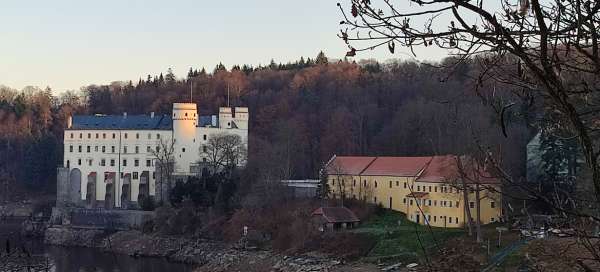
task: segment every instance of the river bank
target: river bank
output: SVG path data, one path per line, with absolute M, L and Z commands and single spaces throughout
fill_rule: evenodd
M 298 256 L 289 256 L 268 251 L 252 251 L 239 249 L 221 242 L 181 237 L 169 237 L 145 234 L 134 230 L 109 233 L 102 230 L 92 229 L 73 228 L 58 226 L 47 228 L 44 242 L 51 245 L 87 247 L 97 248 L 103 251 L 129 255 L 135 257 L 146 257 L 163 258 L 172 262 L 180 262 L 195 265 L 198 272 L 253 271 L 274 271 L 289 272 L 312 271 L 345 271 L 340 269 L 345 266 L 344 262 L 335 258 L 316 253 L 309 253 Z

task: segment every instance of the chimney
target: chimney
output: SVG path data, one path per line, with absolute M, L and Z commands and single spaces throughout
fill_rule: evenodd
M 68 129 L 72 127 L 72 120 L 73 122 L 72 117 L 72 115 L 69 115 L 67 118 L 67 127 Z
M 151 118 L 154 118 L 155 114 L 154 112 L 151 112 L 150 115 Z
M 127 116 L 127 112 L 124 112 L 123 115 L 124 118 L 128 117 Z

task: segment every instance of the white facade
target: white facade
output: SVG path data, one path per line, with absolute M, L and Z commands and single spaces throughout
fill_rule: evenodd
M 100 201 L 107 207 L 127 207 L 123 201 L 137 202 L 141 190 L 153 197 L 156 192 L 155 156 L 151 153 L 159 148 L 161 140 L 169 144 L 173 140 L 175 169 L 174 175 L 192 175 L 191 166 L 204 160 L 201 150 L 212 134 L 229 133 L 240 135 L 243 141 L 247 146 L 248 132 L 248 108 L 236 108 L 233 113 L 231 108 L 220 108 L 219 116 L 203 117 L 198 116 L 196 103 L 174 103 L 172 116 L 157 116 L 153 114 L 141 116 L 108 116 L 104 115 L 86 116 L 76 116 L 69 120 L 68 128 L 64 131 L 64 167 L 69 169 L 71 183 L 78 182 L 82 202 L 92 203 L 90 197 L 95 198 L 93 202 Z M 140 183 L 146 184 L 147 177 L 147 187 L 141 187 Z M 108 196 L 110 205 L 105 204 Z M 124 195 L 123 189 L 128 190 Z

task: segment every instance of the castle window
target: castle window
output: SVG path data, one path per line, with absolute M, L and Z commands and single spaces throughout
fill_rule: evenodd
M 491 208 L 495 208 L 495 202 L 493 201 L 490 202 Z
M 139 165 L 139 159 L 135 159 L 134 162 L 134 166 L 138 167 Z
M 83 137 L 82 138 L 83 134 L 81 133 L 80 132 L 79 137 L 81 140 Z
M 126 132 L 124 135 L 125 140 L 126 139 L 128 138 L 128 134 Z
M 71 132 L 70 137 L 72 140 L 74 136 L 73 137 L 73 133 L 72 134 Z
M 396 181 L 396 185 L 398 188 L 399 184 L 399 181 Z
M 374 203 L 377 204 L 377 197 L 374 197 Z
M 125 153 L 126 155 L 127 151 L 127 146 L 124 146 L 123 149 L 123 153 Z
M 187 111 L 185 114 L 185 117 L 189 116 L 188 115 Z
M 106 147 L 104 146 L 102 146 L 102 153 L 105 153 L 106 151 Z
M 176 117 L 176 113 L 173 113 L 173 117 Z
M 367 181 L 365 180 L 363 180 L 363 187 L 367 187 L 366 186 Z
M 134 172 L 132 173 L 133 179 L 138 179 L 138 172 Z
M 106 137 L 106 133 L 103 133 L 102 136 L 103 139 L 107 138 Z
M 71 152 L 73 152 L 73 147 L 71 144 L 69 147 L 69 152 L 73 153 Z
M 160 139 L 160 134 L 156 134 L 156 139 Z
M 377 181 L 374 181 L 374 187 L 377 188 Z
M 156 153 L 160 152 L 160 146 L 156 146 Z
M 428 189 L 430 193 L 432 190 L 432 186 L 429 186 Z
M 456 201 L 456 205 L 455 205 L 458 209 L 459 205 L 459 201 Z
M 149 167 L 151 166 L 151 160 L 147 159 L 146 162 L 146 166 Z
M 98 152 L 99 149 L 98 146 L 94 146 L 94 152 Z
M 410 199 L 409 203 L 411 207 L 413 204 L 413 199 Z
M 185 148 L 182 148 L 182 152 L 184 153 L 185 152 Z
M 406 202 L 406 198 L 403 198 L 403 203 L 406 204 L 407 200 Z
M 78 159 L 78 165 L 81 165 L 81 159 Z
M 114 132 L 112 135 L 113 140 L 114 139 L 116 138 L 116 134 Z
M 432 202 L 431 200 L 428 200 L 428 206 L 431 206 Z
M 392 188 L 392 182 L 390 179 L 389 184 L 389 188 Z
M 151 153 L 151 147 L 149 146 L 147 146 L 147 153 Z
M 139 146 L 135 146 L 135 152 L 136 154 L 139 153 Z
M 203 136 L 203 140 L 207 140 L 207 136 L 205 133 Z
M 153 179 L 157 178 L 154 176 L 156 176 L 154 170 L 152 173 L 152 179 Z
M 420 191 L 420 186 L 417 186 L 417 190 L 415 191 Z
M 449 223 L 452 223 L 452 217 L 449 217 Z
M 127 166 L 127 160 L 125 159 L 123 159 L 123 163 L 122 164 L 123 166 Z
M 439 187 L 435 186 L 434 188 L 434 192 L 435 192 L 439 191 L 436 189 Z
M 207 151 L 207 146 L 205 145 L 203 145 L 203 152 L 206 153 Z
M 448 201 L 449 205 L 449 207 L 452 207 L 453 206 L 452 201 Z
M 147 139 L 151 139 L 151 135 L 149 132 L 147 135 Z
M 100 138 L 99 137 L 99 133 L 96 133 L 95 136 L 96 139 Z
M 404 183 L 404 187 L 406 190 L 407 186 L 407 183 L 405 181 Z
M 353 180 L 353 187 L 357 186 L 356 185 L 356 180 Z
M 66 167 L 69 168 L 70 168 L 70 162 L 68 159 L 66 162 Z
M 89 146 L 86 147 L 87 153 L 90 153 L 91 151 L 91 147 Z
M 88 165 L 91 166 L 92 166 L 93 160 L 94 159 L 89 159 L 88 161 Z
M 88 133 L 88 139 L 91 139 L 91 133 Z
M 101 159 L 100 166 L 105 166 L 106 164 L 106 160 L 105 159 Z
M 437 216 L 434 215 L 433 220 L 434 218 L 433 222 L 436 222 L 437 220 Z
M 115 146 L 111 146 L 111 153 L 115 153 Z
M 112 159 L 110 161 L 110 166 L 115 166 L 115 161 L 116 160 Z

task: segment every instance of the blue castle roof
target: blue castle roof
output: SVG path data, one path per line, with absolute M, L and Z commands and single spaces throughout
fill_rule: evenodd
M 92 130 L 96 129 L 101 130 L 109 129 L 118 130 L 172 130 L 172 118 L 168 115 L 156 115 L 152 116 L 148 115 L 77 115 L 73 116 L 73 120 L 71 129 L 83 129 Z
M 171 130 L 173 126 L 173 122 L 170 115 L 101 115 L 77 115 L 73 116 L 73 121 L 70 129 L 93 130 Z M 210 126 L 212 125 L 212 116 L 200 116 L 197 126 L 201 127 Z

